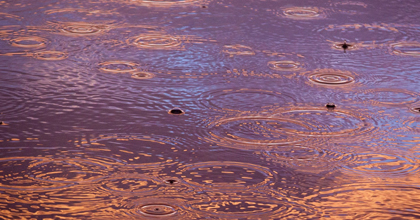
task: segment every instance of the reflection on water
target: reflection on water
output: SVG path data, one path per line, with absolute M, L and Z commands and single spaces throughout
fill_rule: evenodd
M 0 1 L 0 219 L 320 219 L 419 219 L 420 126 L 418 82 L 420 46 L 419 5 L 414 1 L 333 1 L 325 0 L 309 2 L 283 1 L 193 0 L 49 1 Z

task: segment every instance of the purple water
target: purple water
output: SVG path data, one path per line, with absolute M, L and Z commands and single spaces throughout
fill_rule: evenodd
M 0 219 L 361 219 L 420 219 L 420 97 L 418 76 L 420 69 L 420 3 L 416 1 L 344 1 L 168 0 L 6 1 L 0 2 Z

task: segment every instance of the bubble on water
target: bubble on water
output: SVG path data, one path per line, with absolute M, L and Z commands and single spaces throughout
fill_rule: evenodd
M 413 56 L 418 57 L 416 56 L 420 56 L 420 43 L 418 42 L 398 42 L 396 43 L 391 43 L 390 46 L 392 53 L 396 55 Z
M 46 45 L 49 41 L 46 39 L 41 37 L 33 36 L 29 36 L 25 37 L 21 37 L 15 38 L 9 41 L 9 42 L 12 46 L 24 48 L 35 48 L 33 49 L 45 47 Z

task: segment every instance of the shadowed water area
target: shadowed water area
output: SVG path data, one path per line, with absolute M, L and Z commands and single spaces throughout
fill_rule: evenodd
M 367 1 L 189 0 L 76 0 L 58 1 L 0 0 L 0 219 L 413 219 L 420 218 L 420 22 L 420 3 L 413 0 Z

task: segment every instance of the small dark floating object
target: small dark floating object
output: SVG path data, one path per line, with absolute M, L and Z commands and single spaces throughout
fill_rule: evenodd
M 178 183 L 178 181 L 173 179 L 167 179 L 169 180 L 165 180 L 165 182 L 172 185 L 173 184 Z
M 202 4 L 201 8 L 207 8 L 207 6 L 203 5 Z
M 0 125 L 4 124 L 3 123 L 3 121 L 0 121 Z
M 328 109 L 332 109 L 331 110 L 335 108 L 337 106 L 333 103 L 328 103 L 325 105 Z
M 338 44 L 338 46 L 344 49 L 344 53 L 347 49 L 350 49 L 348 48 L 353 46 L 349 44 L 348 45 L 346 41 L 345 40 L 343 44 Z
M 182 109 L 176 108 L 169 110 L 170 111 L 167 113 L 172 114 L 180 115 L 185 113 Z
M 420 107 L 413 107 L 415 108 L 411 108 L 411 111 L 418 113 L 420 113 Z

